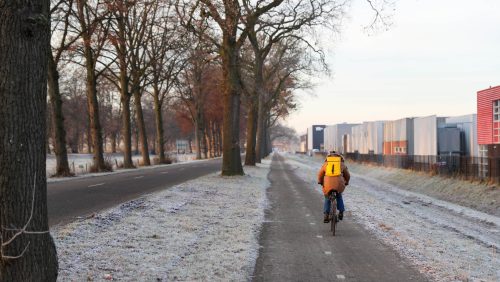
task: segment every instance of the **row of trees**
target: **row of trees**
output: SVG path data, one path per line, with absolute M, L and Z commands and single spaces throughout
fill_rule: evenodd
M 318 26 L 335 30 L 343 15 L 347 2 L 342 0 L 151 0 L 147 1 L 125 0 L 0 0 L 0 248 L 0 281 L 55 281 L 57 277 L 57 258 L 54 243 L 48 231 L 45 170 L 46 136 L 50 135 L 57 158 L 57 175 L 70 175 L 66 148 L 76 146 L 73 135 L 87 135 L 88 145 L 94 156 L 94 170 L 99 171 L 110 170 L 103 157 L 105 136 L 110 137 L 112 146 L 119 144 L 124 155 L 123 167 L 132 167 L 132 135 L 137 132 L 137 142 L 144 166 L 150 164 L 149 154 L 150 140 L 145 108 L 153 108 L 155 147 L 161 162 L 164 156 L 166 130 L 175 118 L 177 124 L 191 124 L 199 155 L 223 154 L 222 175 L 238 175 L 243 173 L 240 144 L 246 143 L 246 165 L 253 165 L 268 153 L 271 139 L 269 129 L 295 108 L 294 90 L 307 87 L 307 77 L 317 71 L 326 70 L 322 50 L 315 37 Z M 53 132 L 47 135 L 47 115 Z M 65 124 L 65 120 L 78 119 L 74 124 Z M 47 113 L 47 95 L 50 106 Z
M 119 147 L 124 155 L 123 168 L 135 167 L 132 161 L 132 141 L 135 134 L 136 148 L 141 153 L 143 165 L 150 165 L 150 148 L 154 148 L 161 164 L 165 162 L 165 116 L 172 113 L 185 118 L 192 123 L 198 158 L 223 154 L 223 175 L 243 174 L 240 157 L 240 126 L 242 119 L 246 119 L 246 165 L 255 165 L 268 151 L 268 130 L 275 121 L 271 116 L 284 117 L 294 107 L 292 90 L 302 87 L 298 73 L 305 74 L 312 70 L 312 61 L 322 55 L 302 33 L 302 28 L 318 26 L 325 19 L 321 17 L 336 15 L 342 9 L 327 2 L 311 2 L 312 6 L 302 5 L 277 9 L 284 1 L 271 1 L 253 6 L 246 2 L 244 7 L 233 1 L 231 14 L 210 2 L 199 3 L 159 0 L 144 2 L 139 1 L 79 0 L 53 0 L 51 9 L 52 49 L 49 59 L 48 88 L 51 130 L 49 134 L 57 159 L 56 176 L 71 175 L 67 154 L 68 142 L 73 151 L 81 146 L 86 135 L 88 151 L 93 153 L 95 172 L 110 170 L 110 165 L 104 161 L 104 145 L 111 143 L 112 151 Z M 64 105 L 81 100 L 83 90 L 85 94 L 86 108 L 76 111 L 86 116 L 73 117 L 74 109 Z M 152 122 L 146 122 L 148 110 L 153 113 L 155 127 L 153 132 L 147 128 Z M 69 139 L 68 130 L 74 134 Z

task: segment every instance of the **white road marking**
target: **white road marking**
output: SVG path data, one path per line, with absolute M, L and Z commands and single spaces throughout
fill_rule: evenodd
M 347 278 L 343 275 L 337 275 L 337 279 L 341 280 L 345 280 Z
M 330 255 L 333 253 L 329 251 L 325 251 L 325 255 Z
M 89 185 L 88 188 L 100 186 L 104 185 L 106 183 L 98 183 L 100 184 Z
M 181 168 L 178 170 L 182 171 L 186 169 L 185 168 Z
M 138 177 L 134 177 L 134 179 L 140 179 L 144 177 L 145 176 L 136 176 Z
M 306 217 L 309 217 L 310 215 L 311 214 L 306 214 Z
M 311 222 L 310 225 L 315 225 L 317 223 Z
M 322 238 L 324 237 L 321 235 L 317 235 L 316 237 L 321 239 Z
M 163 171 L 165 172 L 161 172 L 161 174 L 168 174 L 170 172 L 167 171 Z

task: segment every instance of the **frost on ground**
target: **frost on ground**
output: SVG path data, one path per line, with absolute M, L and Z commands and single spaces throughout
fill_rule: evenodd
M 68 160 L 70 167 L 71 171 L 78 175 L 87 175 L 90 168 L 93 162 L 93 154 L 68 154 Z M 47 155 L 46 162 L 46 172 L 47 178 L 55 174 L 56 170 L 56 160 L 55 155 Z M 123 155 L 119 153 L 114 153 L 112 154 L 106 154 L 105 158 L 112 164 L 114 170 L 118 170 L 116 164 L 123 164 Z M 195 154 L 170 154 L 169 156 L 177 162 L 187 162 L 195 160 L 196 156 Z M 131 157 L 134 164 L 138 165 L 143 156 L 140 155 L 135 155 Z M 154 155 L 149 155 L 152 162 L 158 156 Z
M 114 174 L 124 173 L 134 171 L 155 169 L 167 166 L 171 166 L 180 165 L 187 163 L 200 162 L 205 162 L 213 159 L 205 159 L 197 160 L 193 158 L 189 157 L 191 155 L 185 154 L 187 155 L 176 160 L 179 162 L 168 164 L 163 164 L 148 166 L 144 166 L 131 169 L 118 169 L 115 167 L 113 167 L 114 171 L 110 172 L 87 173 L 83 170 L 75 176 L 71 177 L 49 177 L 54 174 L 55 168 L 55 160 L 46 159 L 47 165 L 47 171 L 46 169 L 47 177 L 47 182 L 50 183 L 56 182 L 71 181 L 76 179 L 97 177 Z M 89 160 L 87 155 L 83 156 L 79 156 L 75 159 L 76 161 L 84 164 Z M 52 162 L 53 167 L 50 169 L 49 165 L 49 161 Z M 89 163 L 86 164 L 90 165 L 92 163 L 91 158 Z M 141 157 L 137 157 L 137 161 L 138 159 Z
M 428 195 L 440 199 L 448 201 L 475 209 L 498 216 L 500 216 L 500 189 L 494 186 L 468 181 L 457 181 L 456 179 L 436 176 L 430 176 L 429 174 L 409 171 L 401 169 L 376 167 L 368 165 L 351 164 L 350 167 L 354 173 L 368 176 L 402 188 L 408 190 Z
M 131 281 L 201 281 L 225 280 L 238 281 L 247 280 L 251 276 L 258 253 L 258 238 L 267 203 L 266 196 L 266 189 L 269 185 L 267 178 L 271 162 L 266 161 L 256 168 L 245 168 L 246 176 L 225 178 L 214 174 L 184 183 L 173 188 L 129 202 L 85 220 L 54 228 L 52 232 L 58 249 L 60 281 L 73 281 L 113 279 Z
M 500 217 L 485 213 L 425 195 L 410 191 L 374 178 L 367 170 L 362 175 L 354 172 L 350 184 L 344 193 L 344 199 L 346 203 L 347 219 L 352 218 L 415 264 L 421 272 L 436 281 L 500 281 Z M 287 162 L 300 169 L 295 170 L 298 175 L 308 182 L 320 192 L 320 188 L 316 183 L 316 174 L 321 164 L 321 160 L 303 156 L 287 155 Z M 408 185 L 419 186 L 420 182 L 414 182 Z

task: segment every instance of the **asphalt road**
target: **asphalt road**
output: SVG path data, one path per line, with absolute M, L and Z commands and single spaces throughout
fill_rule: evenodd
M 142 195 L 168 188 L 178 184 L 213 172 L 220 171 L 221 165 L 221 159 L 211 160 L 166 166 L 148 169 L 140 169 L 129 172 L 120 173 L 88 178 L 72 179 L 65 181 L 48 183 L 47 196 L 48 194 L 48 208 L 49 222 L 50 226 L 67 223 L 72 221 L 77 217 L 84 217 L 92 214 L 100 210 L 112 207 L 116 205 L 136 198 Z
M 334 238 L 330 231 L 330 225 L 323 223 L 322 207 L 323 199 L 321 195 L 293 173 L 292 168 L 284 162 L 283 157 L 275 155 L 269 177 L 271 184 L 268 195 L 272 207 L 267 213 L 260 240 L 261 248 L 254 273 L 253 281 L 427 281 L 424 277 L 394 251 L 380 242 L 359 225 L 346 215 L 344 219 L 338 226 L 337 234 Z

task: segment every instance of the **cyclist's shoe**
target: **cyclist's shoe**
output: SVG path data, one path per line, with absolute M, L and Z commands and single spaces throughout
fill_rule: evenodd
M 339 220 L 343 220 L 343 212 L 339 212 L 338 218 Z
M 324 214 L 324 223 L 329 223 L 330 219 L 328 214 Z

